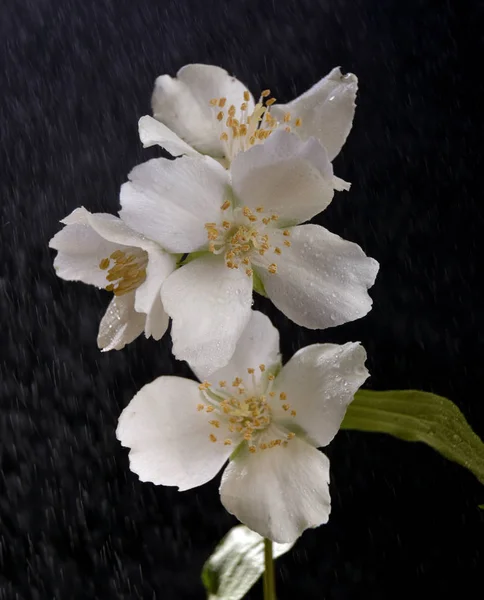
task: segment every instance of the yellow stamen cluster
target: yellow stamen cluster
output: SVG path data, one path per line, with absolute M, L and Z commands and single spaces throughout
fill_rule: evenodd
M 103 258 L 99 264 L 100 270 L 107 271 L 106 280 L 110 283 L 106 286 L 106 290 L 112 292 L 117 296 L 123 295 L 135 290 L 143 283 L 146 278 L 147 255 L 144 251 L 133 254 L 128 254 L 120 250 L 117 250 L 111 254 L 109 258 Z
M 220 110 L 226 107 L 227 98 L 223 97 L 210 99 L 210 104 L 214 111 L 215 118 L 222 128 L 219 139 L 224 142 L 226 159 L 232 160 L 239 151 L 244 151 L 252 146 L 260 143 L 267 139 L 274 130 L 278 128 L 279 122 L 270 114 L 270 108 L 277 100 L 271 96 L 270 90 L 263 90 L 252 112 L 248 113 L 250 97 L 248 90 L 244 90 L 242 101 L 239 107 L 239 113 L 237 118 L 237 108 L 233 103 L 225 110 Z M 291 113 L 285 113 L 284 118 L 285 129 L 291 132 Z M 293 125 L 299 128 L 302 119 L 296 118 Z
M 268 216 L 264 215 L 264 206 L 256 207 L 255 212 L 250 208 L 246 206 L 240 208 L 235 208 L 232 212 L 232 220 L 223 220 L 221 226 L 214 222 L 204 223 L 209 243 L 208 247 L 209 251 L 215 254 L 224 253 L 226 267 L 233 269 L 244 268 L 247 276 L 251 277 L 253 273 L 252 264 L 258 255 L 263 256 L 270 250 L 269 235 L 265 231 L 268 226 L 278 220 L 278 215 L 274 214 Z M 274 261 L 266 267 L 269 273 L 273 274 L 277 273 L 277 265 Z M 225 200 L 221 206 L 221 210 L 225 211 L 232 207 L 230 200 Z M 277 255 L 281 255 L 283 250 L 279 247 L 274 247 L 273 252 Z M 290 231 L 284 229 L 283 236 L 290 237 Z M 283 244 L 288 247 L 292 244 L 286 239 Z
M 222 381 L 219 389 L 213 391 L 210 383 L 204 382 L 198 386 L 207 403 L 199 403 L 196 408 L 199 412 L 204 411 L 208 413 L 215 412 L 220 418 L 208 420 L 211 426 L 216 429 L 226 426 L 229 432 L 235 434 L 247 443 L 249 452 L 254 453 L 258 450 L 264 450 L 278 446 L 285 447 L 295 434 L 290 432 L 281 437 L 270 440 L 258 441 L 261 435 L 269 426 L 272 420 L 272 409 L 267 396 L 274 397 L 275 393 L 271 391 L 274 375 L 269 374 L 267 378 L 268 382 L 267 388 L 263 394 L 258 391 L 254 368 L 247 368 L 248 374 L 252 377 L 247 386 L 242 377 L 235 377 L 231 384 L 232 391 L 226 390 L 228 382 Z M 219 441 L 227 446 L 232 445 L 233 441 L 229 436 Z M 216 443 L 218 439 L 214 433 L 209 433 L 210 442 Z M 285 401 L 288 397 L 282 391 L 279 395 L 279 401 Z M 259 367 L 259 372 L 264 373 L 267 368 L 262 363 Z M 290 405 L 286 403 L 281 406 L 286 411 L 290 411 Z M 290 414 L 296 417 L 296 412 L 291 409 Z

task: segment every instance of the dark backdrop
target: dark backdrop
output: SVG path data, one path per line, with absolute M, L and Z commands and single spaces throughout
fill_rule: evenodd
M 323 333 L 301 330 L 268 305 L 260 303 L 281 330 L 285 357 L 310 342 L 361 340 L 368 350 L 372 389 L 420 388 L 452 398 L 477 432 L 484 437 L 482 361 L 483 293 L 479 286 L 482 276 L 482 153 L 484 92 L 481 35 L 484 19 L 482 3 L 421 0 L 248 0 L 2 0 L 1 9 L 1 218 L 0 305 L 1 309 L 0 522 L 0 599 L 202 599 L 199 570 L 218 540 L 235 522 L 218 503 L 218 481 L 186 493 L 142 483 L 128 471 L 127 451 L 114 439 L 117 416 L 137 390 L 160 374 L 189 374 L 187 366 L 171 358 L 169 335 L 160 343 L 140 339 L 124 351 L 101 354 L 96 347 L 97 326 L 109 298 L 105 292 L 56 279 L 47 240 L 60 228 L 58 221 L 80 204 L 92 211 L 117 211 L 119 187 L 133 166 L 160 152 L 142 150 L 137 135 L 137 119 L 148 111 L 154 77 L 195 61 L 225 66 L 254 90 L 269 87 L 282 102 L 293 98 L 338 64 L 360 76 L 360 92 L 354 129 L 335 165 L 338 175 L 354 183 L 351 193 L 340 194 L 318 221 L 361 246 L 382 265 L 373 293 L 374 309 L 367 318 Z M 405 443 L 382 435 L 342 432 L 331 445 L 333 510 L 329 525 L 305 533 L 292 552 L 278 561 L 279 599 L 301 598 L 333 600 L 447 598 L 483 598 L 483 489 L 472 475 L 422 445 Z M 258 587 L 250 598 L 261 597 Z

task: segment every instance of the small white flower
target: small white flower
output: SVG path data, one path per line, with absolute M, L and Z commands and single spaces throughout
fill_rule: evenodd
M 156 79 L 152 100 L 154 118 L 147 116 L 141 118 L 139 124 L 140 137 L 145 147 L 157 144 L 163 147 L 175 156 L 184 154 L 193 155 L 199 152 L 223 160 L 225 164 L 230 163 L 238 152 L 262 141 L 269 134 L 279 128 L 291 130 L 304 140 L 314 136 L 326 148 L 329 160 L 333 160 L 340 151 L 351 129 L 355 111 L 355 102 L 358 84 L 357 76 L 350 73 L 342 75 L 340 69 L 336 68 L 299 97 L 287 104 L 276 104 L 268 89 L 263 91 L 257 103 L 246 87 L 220 67 L 201 64 L 190 64 L 179 70 L 175 78 L 164 74 Z M 335 189 L 348 189 L 349 185 L 335 177 Z
M 158 485 L 177 486 L 181 492 L 201 485 L 214 478 L 226 461 L 230 461 L 223 474 L 220 488 L 221 500 L 226 509 L 252 530 L 279 543 L 292 542 L 306 529 L 327 522 L 330 513 L 329 476 L 329 461 L 317 448 L 328 444 L 338 431 L 347 407 L 357 390 L 369 376 L 364 364 L 367 352 L 357 343 L 336 344 L 316 344 L 300 349 L 281 370 L 278 332 L 263 313 L 253 312 L 230 363 L 210 376 L 200 385 L 193 381 L 164 375 L 142 388 L 122 413 L 116 434 L 122 445 L 129 448 L 130 467 L 141 479 Z M 198 371 L 201 380 L 205 374 Z
M 202 368 L 216 369 L 225 365 L 234 352 L 237 341 L 250 318 L 253 286 L 262 289 L 278 308 L 297 324 L 313 329 L 323 329 L 363 317 L 370 310 L 372 302 L 366 290 L 373 285 L 378 269 L 378 263 L 365 255 L 358 245 L 344 240 L 317 225 L 296 225 L 310 219 L 328 206 L 334 195 L 332 184 L 333 171 L 325 150 L 313 137 L 304 142 L 292 133 L 278 130 L 263 143 L 237 155 L 227 170 L 209 156 L 184 156 L 175 160 L 153 159 L 135 168 L 121 189 L 121 217 L 131 227 L 172 253 L 196 253 L 191 261 L 171 274 L 162 286 L 161 295 L 165 309 L 173 320 L 172 334 L 174 355 Z
M 81 206 L 60 222 L 67 225 L 50 240 L 49 246 L 59 252 L 53 262 L 58 276 L 66 280 L 83 282 L 113 292 L 114 296 L 100 324 L 98 339 L 98 345 L 105 351 L 122 348 L 142 333 L 157 340 L 162 337 L 167 328 L 169 319 L 163 308 L 160 297 L 160 287 L 164 280 L 175 269 L 175 258 L 169 255 L 156 244 L 128 227 L 118 218 L 108 214 L 92 214 Z

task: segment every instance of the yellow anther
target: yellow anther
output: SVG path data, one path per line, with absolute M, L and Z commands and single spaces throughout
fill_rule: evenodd
M 256 208 L 256 212 L 260 213 L 263 212 L 264 208 L 263 206 L 260 206 Z
M 295 126 L 298 127 L 302 125 L 302 120 L 301 118 L 297 118 L 295 121 Z
M 220 422 L 217 420 L 211 420 L 210 419 L 209 424 L 216 428 L 219 428 L 220 426 Z
M 115 260 L 115 261 L 124 257 L 124 253 L 122 251 L 118 250 L 115 250 L 110 256 L 111 259 Z
M 199 385 L 199 390 L 203 390 L 207 389 L 212 386 L 211 385 L 209 382 L 205 381 Z
M 247 371 L 250 374 L 254 374 L 255 370 L 254 368 L 248 368 Z
M 218 121 L 222 121 L 224 117 L 224 113 L 225 112 L 221 111 L 217 114 L 217 119 Z
M 291 235 L 290 231 L 286 229 L 286 230 L 283 231 L 283 235 L 287 237 L 289 237 Z
M 293 432 L 291 432 L 287 434 L 287 439 L 290 440 L 294 438 L 296 434 Z
M 198 404 L 197 407 L 197 411 L 199 411 L 199 412 L 204 410 L 205 406 L 204 404 Z
M 218 104 L 219 107 L 222 108 L 225 106 L 226 102 L 226 98 L 224 97 L 223 97 L 219 99 Z
M 282 392 L 281 391 L 279 398 L 280 396 L 280 400 L 286 400 L 287 398 L 287 397 L 286 393 Z
M 269 392 L 269 396 L 272 397 L 276 396 L 275 395 L 275 393 L 276 392 L 273 391 Z
M 109 258 L 105 258 L 101 260 L 99 264 L 99 268 L 102 270 L 106 270 L 109 266 L 110 263 L 110 259 Z
M 275 247 L 274 249 L 274 253 L 278 254 L 279 255 L 280 255 L 282 251 L 281 250 L 279 247 Z
M 250 99 L 250 95 L 249 91 L 245 90 L 243 94 L 244 101 L 248 102 Z
M 115 288 L 114 284 L 108 284 L 110 285 L 106 286 L 105 290 L 109 292 L 113 292 L 114 290 L 114 286 Z
M 227 200 L 221 205 L 221 209 L 224 210 L 228 209 L 230 206 L 230 202 L 231 201 Z
M 264 217 L 262 220 L 262 221 L 265 225 L 269 224 L 269 223 L 271 219 L 268 217 Z
M 272 106 L 276 101 L 276 99 L 274 98 L 270 98 L 270 99 L 266 101 L 266 106 Z
M 284 243 L 285 246 L 289 247 L 291 246 L 291 242 L 289 240 L 285 240 Z
M 246 441 L 248 441 L 252 440 L 252 435 L 250 431 L 247 432 L 243 435 L 245 436 L 243 436 Z
M 273 374 L 269 374 L 268 376 L 268 380 L 271 381 L 272 381 L 276 378 L 275 377 Z
M 292 417 L 295 417 L 297 413 L 296 412 L 295 410 L 292 410 L 290 414 L 291 414 Z
M 250 277 L 253 275 L 253 270 L 249 268 L 247 269 L 246 270 L 246 275 Z
M 248 106 L 247 102 L 243 102 L 240 106 L 241 111 L 243 111 L 247 110 Z
M 269 96 L 271 92 L 270 93 L 270 89 L 266 89 L 261 92 L 261 97 L 263 97 L 264 98 Z
M 218 440 L 217 439 L 215 435 L 214 434 L 210 434 L 209 437 L 210 441 L 214 443 Z
M 265 443 L 261 443 L 259 446 L 261 450 L 263 450 L 267 449 L 268 445 Z
M 243 381 L 241 378 L 237 377 L 236 377 L 232 383 L 233 388 L 234 387 L 237 387 L 244 382 Z
M 222 225 L 224 229 L 229 229 L 231 225 L 229 221 L 224 221 L 223 220 Z
M 207 406 L 206 411 L 208 413 L 210 413 L 214 411 L 214 407 L 212 406 Z
M 260 371 L 263 372 L 264 372 L 266 368 L 265 365 L 266 364 L 260 364 L 259 367 Z
M 226 386 L 226 382 L 225 380 L 221 380 L 220 382 L 219 380 L 219 387 L 222 388 Z
M 249 144 L 252 145 L 254 144 L 256 139 L 255 135 L 252 135 L 249 139 Z
M 233 105 L 231 105 L 228 110 L 228 112 L 229 116 L 233 118 L 235 116 L 236 112 L 236 107 Z
M 284 119 L 283 119 L 285 123 L 290 122 L 291 118 L 291 116 L 289 112 L 284 114 Z
M 250 208 L 246 206 L 244 206 L 242 211 L 244 216 L 248 217 L 253 214 Z
M 239 128 L 239 132 L 241 136 L 245 136 L 247 133 L 248 129 L 246 124 L 241 124 Z
M 228 141 L 228 134 L 225 132 L 223 132 L 220 136 L 220 140 L 223 141 Z
M 277 265 L 275 263 L 271 263 L 273 264 L 269 265 L 268 270 L 271 274 L 273 274 L 277 273 Z
M 291 132 L 291 128 L 292 127 L 288 126 L 284 128 L 284 131 L 287 132 Z
M 216 98 L 212 98 L 209 103 L 211 104 L 209 105 L 216 106 L 218 103 L 218 99 Z
M 277 221 L 279 218 L 279 216 L 275 214 L 271 215 L 271 220 L 273 221 Z
M 224 440 L 224 445 L 229 446 L 232 444 L 232 440 L 228 438 Z
M 256 446 L 252 445 L 248 447 L 249 451 L 249 452 L 254 453 L 256 452 Z

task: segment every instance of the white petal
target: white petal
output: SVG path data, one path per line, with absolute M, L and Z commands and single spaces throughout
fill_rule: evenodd
M 197 410 L 197 405 L 204 401 L 198 389 L 198 384 L 193 381 L 176 377 L 160 377 L 140 390 L 121 414 L 116 434 L 122 445 L 131 448 L 129 455 L 131 470 L 137 474 L 141 481 L 148 481 L 159 485 L 178 486 L 181 491 L 200 486 L 213 478 L 233 451 L 233 447 L 223 445 L 223 438 L 228 436 L 224 424 L 217 430 L 209 424 L 210 416 L 204 412 Z M 208 436 L 212 433 L 218 438 L 215 443 L 211 442 Z
M 326 456 L 298 437 L 289 441 L 287 447 L 277 446 L 251 454 L 246 447 L 240 450 L 224 471 L 220 488 L 221 500 L 226 509 L 244 524 L 261 535 L 280 543 L 289 543 L 297 539 L 305 529 L 315 527 L 328 521 L 330 511 L 329 478 L 329 462 Z
M 185 142 L 175 133 L 164 124 L 150 116 L 144 116 L 139 119 L 138 125 L 140 140 L 145 148 L 155 145 L 161 146 L 174 156 L 186 155 L 193 156 L 199 156 L 198 152 Z
M 176 261 L 174 256 L 170 255 L 155 247 L 148 250 L 148 261 L 145 281 L 137 288 L 136 293 L 135 307 L 138 312 L 149 313 L 152 309 L 154 303 L 159 299 L 161 286 L 165 280 L 176 268 Z
M 77 209 L 62 221 L 67 225 L 50 240 L 49 246 L 59 252 L 53 262 L 58 276 L 68 281 L 80 281 L 102 288 L 107 287 L 106 272 L 100 269 L 99 264 L 101 260 L 111 255 L 120 246 L 105 239 L 96 232 L 89 223 L 88 218 L 89 212 L 82 208 Z
M 303 429 L 312 443 L 317 446 L 327 446 L 339 429 L 348 405 L 353 399 L 355 393 L 368 377 L 369 373 L 365 367 L 366 352 L 360 344 L 351 342 L 343 345 L 329 344 L 315 344 L 299 350 L 282 369 L 276 378 L 273 388 L 277 396 L 284 391 L 291 409 L 296 411 L 296 417 L 288 416 L 288 412 L 284 411 L 280 401 L 271 403 L 274 420 L 281 423 L 291 429 L 294 424 Z
M 122 209 L 119 215 L 129 226 L 159 244 L 168 251 L 178 253 L 192 252 L 207 246 L 207 234 L 204 224 L 208 222 L 219 222 L 222 217 L 220 208 L 223 203 L 228 183 L 228 174 L 220 164 L 208 157 L 182 157 L 173 161 L 166 159 L 153 159 L 134 168 L 129 175 L 130 181 L 122 186 L 120 198 Z
M 158 291 L 154 301 L 146 317 L 145 329 L 145 335 L 147 338 L 152 337 L 156 340 L 160 340 L 168 328 L 169 322 L 169 317 L 165 311 Z
M 100 323 L 97 341 L 98 345 L 103 351 L 120 350 L 125 346 L 137 338 L 144 330 L 146 315 L 136 312 L 134 306 L 135 294 L 133 292 L 120 296 L 114 296 L 109 305 L 105 314 Z
M 222 257 L 209 255 L 197 259 L 180 268 L 170 275 L 161 288 L 162 301 L 166 311 L 173 320 L 172 326 L 173 352 L 179 360 L 186 360 L 194 370 L 207 376 L 214 371 L 226 365 L 234 353 L 237 343 L 250 318 L 252 293 L 252 278 L 248 277 L 243 269 L 227 269 Z
M 176 79 L 164 74 L 157 78 L 152 98 L 152 104 L 154 117 L 166 125 L 181 138 L 200 152 L 218 157 L 222 157 L 224 153 L 220 139 L 220 131 L 216 125 L 216 113 L 209 103 L 212 98 L 226 97 L 226 109 L 233 103 L 238 111 L 243 100 L 243 95 L 246 88 L 243 84 L 220 67 L 200 64 L 192 64 L 184 67 L 178 71 Z M 254 103 L 251 96 L 248 105 L 251 113 Z
M 378 262 L 366 256 L 361 248 L 356 244 L 345 240 L 322 227 L 315 225 L 304 225 L 291 228 L 291 237 L 284 237 L 280 231 L 274 231 L 270 237 L 270 244 L 282 248 L 282 254 L 274 261 L 277 265 L 277 274 L 271 274 L 266 269 L 255 268 L 262 280 L 267 294 L 277 308 L 297 324 L 312 329 L 322 329 L 342 324 L 365 316 L 371 308 L 372 301 L 367 291 L 374 283 L 379 267 Z M 262 259 L 273 262 L 273 257 L 265 255 Z M 291 243 L 290 249 L 282 244 L 288 239 Z
M 200 380 L 207 380 L 215 386 L 221 381 L 232 382 L 237 376 L 247 381 L 252 381 L 247 371 L 248 368 L 255 368 L 254 376 L 258 382 L 261 372 L 258 365 L 264 364 L 268 371 L 271 366 L 280 363 L 279 332 L 272 324 L 268 317 L 257 311 L 252 311 L 249 321 L 238 341 L 235 352 L 227 365 L 213 373 L 208 378 L 203 370 L 194 369 Z
M 232 183 L 234 191 L 242 204 L 253 208 L 263 206 L 265 212 L 272 211 L 281 217 L 277 223 L 281 226 L 303 222 L 311 218 L 326 208 L 333 198 L 333 171 L 325 150 L 318 141 L 313 138 L 303 142 L 296 135 L 277 129 L 265 142 L 237 155 L 231 165 Z
M 331 161 L 338 155 L 351 129 L 355 111 L 355 102 L 358 85 L 358 78 L 353 74 L 349 73 L 343 76 L 339 68 L 334 68 L 331 72 L 303 94 L 287 104 L 277 104 L 272 107 L 271 114 L 279 120 L 283 119 L 284 113 L 289 112 L 292 118 L 302 118 L 302 125 L 296 129 L 298 134 L 304 139 L 314 136 L 325 146 Z
M 349 191 L 351 187 L 351 183 L 347 182 L 344 180 L 334 175 L 333 180 L 333 186 L 336 191 Z

